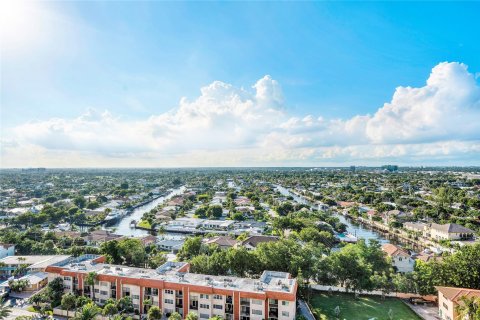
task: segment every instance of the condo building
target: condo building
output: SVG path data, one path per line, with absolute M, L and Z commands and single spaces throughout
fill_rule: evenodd
M 75 258 L 71 257 L 46 268 L 50 281 L 58 277 L 63 279 L 65 291 L 88 296 L 100 305 L 105 303 L 108 298 L 119 299 L 126 296 L 132 297 L 135 315 L 146 314 L 151 306 L 158 306 L 166 316 L 176 311 L 184 317 L 190 312 L 196 312 L 200 319 L 208 319 L 217 315 L 227 320 L 290 320 L 295 318 L 297 285 L 296 280 L 291 278 L 290 273 L 270 271 L 264 271 L 259 279 L 255 279 L 225 276 L 215 276 L 199 274 L 189 272 L 190 264 L 183 262 L 168 262 L 156 269 L 148 269 L 106 264 L 104 256 L 88 255 Z M 89 272 L 95 272 L 96 277 L 95 286 L 88 286 L 85 280 Z

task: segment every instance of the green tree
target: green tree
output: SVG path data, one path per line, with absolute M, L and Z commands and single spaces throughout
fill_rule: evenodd
M 67 293 L 62 296 L 61 304 L 62 308 L 66 310 L 67 314 L 67 320 L 69 317 L 69 311 L 74 308 L 75 308 L 77 300 L 77 297 L 73 294 L 71 293 Z
M 460 319 L 476 320 L 480 320 L 480 298 L 478 297 L 471 297 L 463 296 L 459 298 L 460 303 L 456 306 L 456 311 L 458 312 L 459 318 Z
M 200 254 L 200 250 L 202 246 L 202 238 L 200 237 L 190 237 L 185 240 L 184 244 L 177 255 L 179 260 L 183 261 L 188 260 Z
M 129 239 L 124 239 L 118 242 L 118 253 L 123 260 L 123 263 L 130 266 L 139 267 L 145 267 L 146 253 L 145 248 L 140 240 L 135 238 L 127 238 Z
M 173 312 L 168 318 L 168 320 L 182 320 L 182 316 L 178 313 L 177 312 Z
M 9 316 L 12 311 L 10 306 L 9 305 L 5 305 L 4 300 L 3 298 L 0 298 L 0 319 L 5 319 Z
M 118 309 L 115 303 L 110 302 L 110 303 L 105 304 L 102 311 L 102 315 L 107 317 L 110 319 L 112 319 L 112 315 L 113 316 L 118 313 Z
M 194 312 L 189 312 L 186 317 L 185 320 L 197 320 L 199 319 L 198 315 Z
M 100 309 L 95 303 L 91 302 L 82 307 L 76 314 L 73 319 L 76 320 L 94 320 L 99 313 L 100 313 Z
M 150 320 L 158 320 L 162 319 L 162 313 L 161 309 L 157 306 L 153 306 L 149 308 L 147 315 L 147 319 Z
M 80 208 L 84 208 L 86 204 L 86 201 L 84 197 L 82 196 L 79 196 L 75 197 L 73 201 L 76 206 Z

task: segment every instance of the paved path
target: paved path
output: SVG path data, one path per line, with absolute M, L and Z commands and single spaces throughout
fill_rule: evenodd
M 437 320 L 441 319 L 438 315 L 438 308 L 436 307 L 427 306 L 419 305 L 413 305 L 409 303 L 406 303 L 413 311 L 423 319 L 426 320 Z
M 300 311 L 303 316 L 308 320 L 315 320 L 315 317 L 314 317 L 306 303 L 302 300 L 298 300 L 299 304 Z
M 12 320 L 19 316 L 35 316 L 39 314 L 35 313 L 19 308 L 12 308 L 12 311 L 9 316 L 4 319 L 8 320 Z

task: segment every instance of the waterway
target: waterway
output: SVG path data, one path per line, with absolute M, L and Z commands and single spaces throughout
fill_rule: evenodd
M 375 239 L 381 243 L 387 243 L 392 242 L 380 233 L 367 228 L 360 224 L 355 222 L 351 219 L 340 214 L 336 213 L 331 214 L 339 218 L 340 222 L 344 223 L 347 227 L 347 232 L 352 234 L 358 238 L 367 240 L 371 239 Z M 313 203 L 307 199 L 301 196 L 297 195 L 286 188 L 279 185 L 275 185 L 276 189 L 284 196 L 289 196 L 293 197 L 294 201 L 299 203 L 308 205 L 314 208 L 318 207 Z
M 130 224 L 132 220 L 136 220 L 137 222 L 142 218 L 144 213 L 148 212 L 164 202 L 169 199 L 177 195 L 183 194 L 186 188 L 183 186 L 178 188 L 174 189 L 166 195 L 155 199 L 148 203 L 144 205 L 134 209 L 131 213 L 125 216 L 115 224 L 104 229 L 113 230 L 117 234 L 127 236 L 135 236 L 148 235 L 150 231 L 140 229 L 132 228 Z

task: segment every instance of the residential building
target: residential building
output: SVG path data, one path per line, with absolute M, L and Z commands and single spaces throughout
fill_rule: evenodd
M 13 256 L 15 253 L 15 246 L 14 244 L 0 243 L 0 259 L 2 259 L 8 256 Z
M 476 290 L 463 288 L 447 287 L 441 287 L 439 286 L 434 288 L 436 288 L 438 292 L 438 312 L 439 317 L 443 320 L 466 320 L 460 318 L 457 311 L 457 307 L 462 304 L 461 297 L 469 297 L 467 298 L 476 297 L 480 297 L 480 290 Z
M 196 313 L 200 319 L 208 319 L 216 315 L 228 320 L 288 320 L 295 319 L 297 282 L 288 273 L 268 271 L 264 271 L 260 279 L 255 279 L 197 274 L 189 272 L 189 264 L 182 262 L 168 262 L 156 269 L 147 269 L 105 264 L 105 258 L 101 256 L 86 255 L 76 258 L 70 258 L 48 267 L 49 280 L 61 277 L 64 283 L 65 291 L 92 297 L 91 287 L 86 285 L 85 280 L 88 273 L 94 271 L 97 275 L 97 280 L 95 286 L 95 299 L 97 303 L 102 304 L 109 298 L 117 299 L 127 296 L 132 297 L 135 313 L 139 315 L 145 314 L 151 306 L 159 306 L 166 317 L 174 312 L 178 312 L 184 317 L 190 312 Z M 147 304 L 142 303 L 148 299 L 151 303 Z
M 209 230 L 215 230 L 224 231 L 232 229 L 233 225 L 235 224 L 235 220 L 212 220 L 208 219 L 204 221 L 203 221 L 201 225 L 202 228 Z
M 402 225 L 406 230 L 411 231 L 420 236 L 427 237 L 429 237 L 430 233 L 430 224 L 425 223 L 421 222 L 406 222 Z
M 14 271 L 24 266 L 27 272 L 43 272 L 48 265 L 64 260 L 70 256 L 66 255 L 26 255 L 24 256 L 8 256 L 0 260 L 0 277 L 8 277 L 12 275 Z
M 392 264 L 396 271 L 402 273 L 406 273 L 413 272 L 415 263 L 415 261 L 410 255 L 407 251 L 400 247 L 393 244 L 388 243 L 383 245 L 382 244 L 382 249 L 386 254 L 386 255 L 390 257 Z
M 273 236 L 255 235 L 249 237 L 240 243 L 239 245 L 243 246 L 248 250 L 253 250 L 261 243 L 276 241 L 278 240 L 278 237 Z
M 228 236 L 219 236 L 209 239 L 205 239 L 205 244 L 210 245 L 216 245 L 221 249 L 228 249 L 234 247 L 238 242 L 234 239 Z
M 432 223 L 430 229 L 430 237 L 435 240 L 468 240 L 474 238 L 474 231 L 470 229 L 454 223 L 450 223 L 441 225 L 441 224 Z
M 124 237 L 121 235 L 114 234 L 107 230 L 95 230 L 91 232 L 86 236 L 83 239 L 87 245 L 94 246 L 98 246 L 105 242 L 107 242 L 113 240 L 118 240 Z

